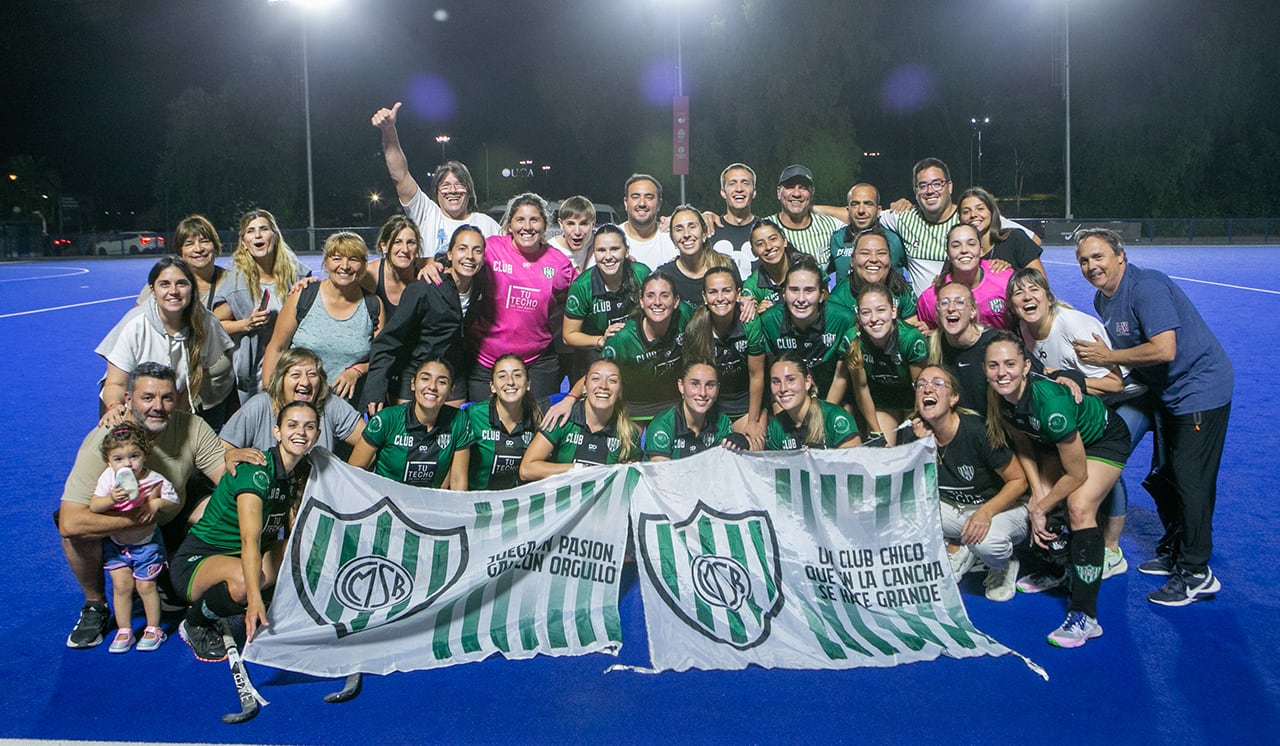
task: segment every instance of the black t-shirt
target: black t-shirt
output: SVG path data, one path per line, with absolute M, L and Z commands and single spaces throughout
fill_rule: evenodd
M 945 446 L 939 446 L 937 454 L 939 495 L 943 499 L 962 505 L 980 505 L 995 496 L 1005 483 L 997 471 L 1009 463 L 1012 458 L 1012 451 L 1006 446 L 992 448 L 989 441 L 984 420 L 976 415 L 960 413 L 960 425 L 954 438 Z
M 959 406 L 971 409 L 985 415 L 987 407 L 986 393 L 988 385 L 985 373 L 985 349 L 998 332 L 989 328 L 983 331 L 976 343 L 966 349 L 951 347 L 944 334 L 941 340 L 942 354 L 942 361 L 953 370 L 960 382 Z
M 676 264 L 678 260 L 674 259 L 660 266 L 656 271 L 671 280 L 681 300 L 695 307 L 705 305 L 702 293 L 704 285 L 703 278 L 691 278 L 682 273 Z M 741 279 L 738 268 L 734 265 L 729 265 L 729 269 L 733 272 L 736 280 L 741 284 Z
M 942 362 L 951 368 L 960 382 L 960 400 L 958 406 L 974 410 L 985 418 L 987 410 L 987 394 L 988 384 L 985 373 L 985 350 L 997 333 L 995 329 L 988 328 L 983 331 L 976 343 L 966 349 L 952 347 L 947 341 L 945 335 L 941 338 Z M 1031 360 L 1031 373 L 1038 375 L 1044 375 L 1044 365 L 1032 355 Z
M 984 255 L 984 259 L 999 259 L 1007 262 L 1016 269 L 1025 268 L 1030 262 L 1040 258 L 1042 254 L 1042 248 L 1024 232 L 1018 229 L 1010 229 L 1008 238 L 1004 241 L 994 244 L 990 252 Z

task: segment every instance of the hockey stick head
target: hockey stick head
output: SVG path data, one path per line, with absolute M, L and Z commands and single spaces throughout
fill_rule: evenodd
M 358 672 L 348 676 L 345 681 L 344 686 L 340 691 L 335 692 L 325 695 L 323 699 L 327 703 L 341 703 L 349 701 L 353 699 L 359 695 L 362 689 L 362 674 Z
M 242 712 L 224 714 L 221 718 L 222 722 L 229 724 L 238 724 L 246 722 L 256 717 L 260 710 L 260 707 L 257 702 L 251 698 L 248 703 L 242 702 Z

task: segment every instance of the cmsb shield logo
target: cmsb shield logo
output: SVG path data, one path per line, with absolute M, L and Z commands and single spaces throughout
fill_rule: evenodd
M 769 637 L 771 621 L 782 608 L 781 573 L 776 536 L 770 516 L 762 510 L 732 514 L 720 512 L 699 502 L 688 517 L 677 524 L 665 515 L 641 514 L 638 534 L 640 554 L 646 572 L 664 602 L 685 623 L 707 637 L 743 651 L 761 644 Z
M 294 585 L 301 603 L 316 624 L 333 626 L 339 638 L 367 629 L 398 621 L 426 608 L 461 577 L 470 557 L 467 535 L 463 527 L 443 530 L 427 528 L 408 519 L 388 497 L 355 514 L 341 514 L 313 497 L 304 504 L 297 521 L 297 540 L 292 544 L 290 560 Z

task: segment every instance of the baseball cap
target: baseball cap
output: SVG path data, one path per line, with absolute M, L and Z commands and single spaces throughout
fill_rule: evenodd
M 813 174 L 809 168 L 800 164 L 792 164 L 783 169 L 779 178 L 778 183 L 780 185 L 797 178 L 802 178 L 811 185 L 814 183 Z

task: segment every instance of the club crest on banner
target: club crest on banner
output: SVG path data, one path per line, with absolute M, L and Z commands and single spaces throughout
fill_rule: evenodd
M 312 496 L 304 504 L 296 524 L 302 532 L 291 545 L 290 560 L 295 589 L 303 607 L 317 625 L 333 626 L 339 638 L 367 629 L 398 621 L 425 609 L 460 578 L 469 561 L 469 545 L 465 528 L 431 529 L 409 520 L 388 497 L 355 514 L 342 514 Z
M 780 565 L 776 535 L 770 515 L 760 510 L 726 514 L 698 502 L 691 514 L 679 523 L 665 515 L 641 514 L 637 536 L 644 569 L 665 603 L 687 625 L 709 638 L 744 651 L 768 640 L 772 620 L 783 607 Z

